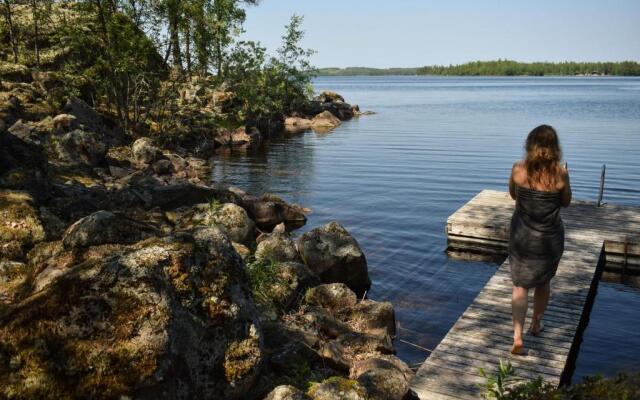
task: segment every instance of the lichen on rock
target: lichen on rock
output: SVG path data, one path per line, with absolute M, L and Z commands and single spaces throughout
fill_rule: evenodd
M 124 396 L 140 398 L 190 398 L 241 399 L 262 368 L 262 339 L 257 315 L 247 288 L 241 261 L 223 234 L 213 228 L 177 237 L 151 238 L 130 246 L 114 248 L 101 257 L 91 258 L 74 266 L 0 317 L 0 397 L 31 398 L 111 398 Z M 214 313 L 206 303 L 213 295 L 221 299 Z

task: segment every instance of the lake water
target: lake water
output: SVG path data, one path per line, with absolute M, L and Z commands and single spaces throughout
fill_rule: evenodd
M 357 239 L 367 255 L 373 285 L 368 297 L 378 300 L 389 300 L 394 304 L 399 325 L 399 338 L 429 349 L 435 347 L 495 271 L 495 264 L 454 260 L 447 258 L 444 225 L 447 217 L 482 189 L 506 190 L 511 164 L 522 155 L 523 140 L 532 128 L 542 123 L 552 124 L 558 131 L 571 174 L 574 198 L 596 200 L 602 164 L 608 166 L 604 200 L 610 203 L 640 205 L 640 78 L 468 77 L 319 77 L 314 82 L 316 90 L 337 90 L 347 101 L 377 114 L 349 121 L 328 134 L 307 133 L 276 138 L 257 150 L 219 154 L 214 161 L 214 179 L 257 193 L 268 191 L 312 209 L 307 225 L 299 233 L 335 219 L 341 222 Z M 637 351 L 640 347 L 640 289 L 617 283 L 601 282 L 577 361 L 574 381 L 591 374 L 613 375 L 618 370 L 640 370 Z M 411 365 L 422 363 L 428 352 L 396 340 L 398 355 Z

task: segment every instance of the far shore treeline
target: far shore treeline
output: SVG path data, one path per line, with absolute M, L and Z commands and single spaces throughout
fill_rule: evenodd
M 442 65 L 426 66 L 418 68 L 389 68 L 385 69 L 379 68 L 354 67 L 340 68 L 322 68 L 318 70 L 318 76 L 389 75 L 441 75 L 464 76 L 543 76 L 547 75 L 556 76 L 591 75 L 636 76 L 640 76 L 640 63 L 634 61 L 614 62 L 539 62 L 525 63 L 509 60 L 499 60 L 492 61 L 477 61 L 456 65 Z

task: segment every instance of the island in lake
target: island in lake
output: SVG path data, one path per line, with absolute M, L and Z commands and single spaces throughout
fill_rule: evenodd
M 370 76 L 389 75 L 438 75 L 461 76 L 610 76 L 640 76 L 640 63 L 634 61 L 612 62 L 535 62 L 527 63 L 501 59 L 493 61 L 477 61 L 456 65 L 435 65 L 412 68 L 377 68 L 359 67 L 333 68 L 321 68 L 316 71 L 319 76 L 351 76 L 366 75 Z

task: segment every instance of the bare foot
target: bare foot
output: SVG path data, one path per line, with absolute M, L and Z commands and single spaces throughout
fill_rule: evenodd
M 521 339 L 514 339 L 514 342 L 510 352 L 515 355 L 524 355 L 524 347 L 523 340 Z
M 540 321 L 532 321 L 529 331 L 533 336 L 537 336 L 543 331 L 544 327 L 543 323 Z

